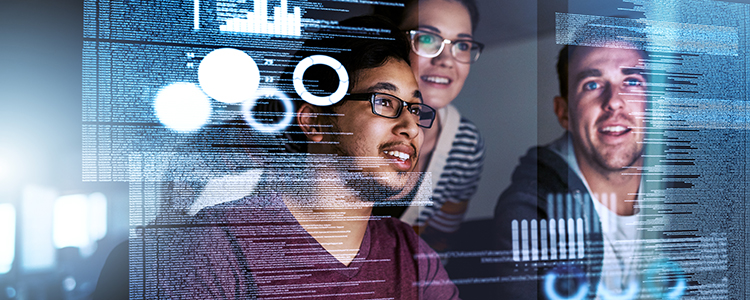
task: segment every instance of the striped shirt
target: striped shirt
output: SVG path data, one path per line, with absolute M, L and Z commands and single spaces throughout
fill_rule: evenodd
M 469 201 L 476 192 L 483 166 L 484 148 L 484 143 L 475 125 L 465 118 L 461 118 L 458 131 L 455 135 L 445 166 L 438 177 L 432 177 L 438 179 L 434 187 L 432 198 L 433 206 L 423 210 L 414 225 L 422 225 L 430 219 L 430 226 L 445 232 L 453 232 L 457 230 L 465 214 L 448 214 L 440 211 L 444 203 L 448 201 L 453 202 Z
M 484 153 L 484 143 L 475 125 L 467 119 L 461 117 L 456 108 L 450 105 L 438 111 L 441 122 L 442 128 L 425 173 L 431 175 L 431 180 L 423 180 L 422 184 L 415 188 L 414 194 L 419 195 L 432 190 L 431 196 L 432 204 L 425 206 L 419 205 L 418 201 L 412 201 L 411 206 L 407 208 L 400 217 L 403 222 L 415 226 L 421 226 L 427 223 L 432 227 L 444 232 L 453 232 L 457 230 L 464 217 L 464 213 L 456 214 L 448 214 L 440 211 L 445 202 L 454 202 L 458 203 L 468 201 L 476 192 L 482 170 Z

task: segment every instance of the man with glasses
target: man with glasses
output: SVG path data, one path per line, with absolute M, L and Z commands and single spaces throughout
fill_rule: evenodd
M 412 49 L 410 56 L 412 69 L 423 97 L 424 103 L 436 109 L 437 113 L 435 124 L 424 131 L 425 141 L 420 153 L 419 171 L 432 176 L 422 182 L 418 189 L 431 191 L 431 205 L 425 206 L 406 203 L 399 206 L 377 207 L 373 214 L 394 216 L 414 227 L 425 241 L 438 252 L 457 250 L 463 243 L 454 240 L 463 223 L 464 216 L 471 200 L 477 189 L 483 168 L 484 144 L 478 129 L 471 121 L 471 116 L 462 115 L 451 103 L 458 99 L 470 72 L 471 66 L 479 58 L 483 45 L 473 39 L 479 17 L 476 3 L 472 0 L 404 0 L 404 7 L 391 10 L 385 6 L 379 6 L 374 12 L 393 17 L 410 41 Z
M 377 34 L 378 39 L 339 37 L 306 43 L 304 49 L 331 49 L 330 55 L 345 67 L 350 79 L 348 95 L 335 105 L 324 107 L 303 103 L 296 109 L 296 123 L 290 130 L 296 132 L 294 144 L 303 145 L 304 155 L 295 154 L 275 158 L 279 163 L 267 163 L 268 170 L 254 193 L 241 199 L 202 209 L 181 233 L 173 254 L 160 267 L 164 298 L 221 299 L 250 299 L 258 297 L 333 299 L 458 299 L 457 290 L 448 278 L 436 254 L 415 233 L 412 228 L 396 219 L 370 216 L 373 205 L 386 201 L 397 201 L 414 186 L 420 177 L 414 172 L 423 138 L 423 129 L 433 125 L 435 110 L 424 104 L 408 63 L 408 43 L 396 29 L 389 33 Z M 340 83 L 335 74 L 308 70 L 303 80 L 316 83 L 319 91 L 326 92 Z M 378 18 L 362 17 L 341 21 L 342 28 L 390 28 L 390 24 Z M 306 57 L 313 52 L 297 52 L 298 58 Z

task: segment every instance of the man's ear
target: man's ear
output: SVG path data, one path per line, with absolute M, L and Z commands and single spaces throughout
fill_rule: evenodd
M 554 110 L 560 124 L 564 129 L 569 130 L 569 119 L 568 102 L 566 98 L 557 95 L 554 99 Z
M 323 140 L 323 135 L 321 132 L 321 118 L 318 114 L 318 109 L 312 105 L 308 103 L 304 103 L 297 111 L 297 122 L 302 130 L 309 140 L 315 142 L 319 142 Z

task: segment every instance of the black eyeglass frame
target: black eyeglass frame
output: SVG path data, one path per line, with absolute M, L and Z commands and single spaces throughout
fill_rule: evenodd
M 428 126 L 424 126 L 417 121 L 417 126 L 424 128 L 430 128 L 433 124 L 436 117 L 437 111 L 430 106 L 423 103 L 413 103 L 407 102 L 403 100 L 398 97 L 387 93 L 372 92 L 370 93 L 361 93 L 349 94 L 343 98 L 346 100 L 361 101 L 369 101 L 371 105 L 371 110 L 373 114 L 390 119 L 395 119 L 399 117 L 402 112 L 404 107 L 409 109 L 413 106 L 417 106 L 429 108 L 432 112 L 432 117 Z M 402 104 L 397 106 L 397 111 L 395 116 L 389 116 L 383 115 L 375 111 L 375 105 L 373 102 L 377 97 L 379 95 L 385 95 L 393 98 L 399 101 Z
M 417 55 L 428 58 L 433 58 L 439 56 L 444 50 L 446 44 L 451 44 L 450 52 L 451 56 L 459 62 L 469 64 L 476 62 L 481 55 L 485 45 L 482 43 L 474 40 L 468 39 L 460 39 L 452 40 L 443 38 L 442 36 L 436 33 L 428 31 L 415 29 L 404 31 L 409 37 L 411 50 L 412 49 Z M 414 43 L 414 36 L 419 33 L 429 34 L 436 36 L 442 40 L 439 50 L 433 55 L 425 55 L 418 52 Z M 470 42 L 478 46 L 479 50 L 475 57 L 473 57 L 468 62 L 459 60 L 453 52 L 453 45 L 454 45 L 460 42 Z

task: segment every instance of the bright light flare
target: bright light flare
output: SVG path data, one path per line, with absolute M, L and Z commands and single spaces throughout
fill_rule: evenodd
M 210 100 L 195 84 L 180 82 L 171 84 L 161 89 L 158 93 L 154 102 L 154 107 L 156 115 L 161 123 L 168 127 L 177 131 L 185 132 L 197 130 L 207 122 L 211 114 L 211 105 Z
M 53 243 L 56 248 L 73 247 L 79 248 L 81 255 L 85 257 L 93 254 L 96 248 L 96 242 L 104 237 L 107 232 L 107 200 L 105 195 L 101 193 L 93 193 L 89 195 L 79 194 L 59 197 L 55 202 L 53 210 Z
M 89 239 L 87 223 L 88 219 L 88 196 L 81 194 L 59 197 L 55 202 L 53 210 L 53 243 L 56 248 L 72 247 L 85 248 L 90 243 Z
M 0 275 L 10 271 L 14 259 L 15 249 L 15 237 L 16 225 L 15 210 L 13 205 L 9 203 L 2 203 L 0 206 Z
M 200 86 L 205 93 L 218 101 L 230 104 L 237 103 L 250 99 L 254 96 L 260 82 L 260 73 L 256 63 L 249 55 L 240 50 L 232 48 L 221 48 L 212 51 L 203 58 L 198 69 L 198 78 Z
M 88 231 L 90 239 L 95 241 L 103 238 L 107 232 L 107 200 L 105 195 L 97 192 L 98 193 L 93 193 L 88 196 L 89 212 L 89 218 Z

